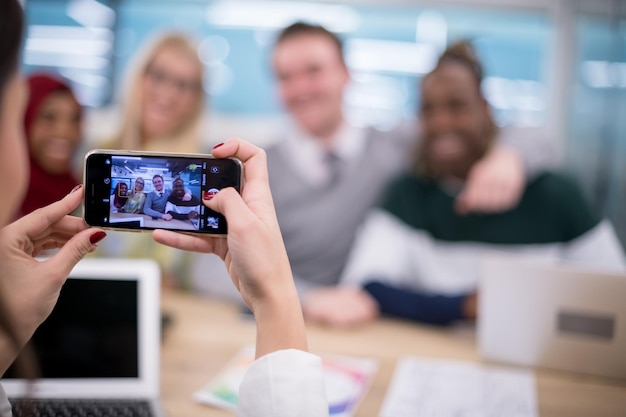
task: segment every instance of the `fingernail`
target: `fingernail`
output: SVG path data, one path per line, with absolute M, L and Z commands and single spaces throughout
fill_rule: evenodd
M 99 242 L 106 237 L 106 233 L 103 231 L 98 231 L 91 235 L 89 239 L 91 244 L 95 244 Z
M 219 143 L 215 145 L 214 145 L 212 149 L 215 149 L 220 147 L 224 145 L 224 142 L 220 142 L 222 143 Z
M 211 200 L 213 198 L 214 194 L 207 191 L 205 191 L 203 195 L 203 199 L 206 200 Z
M 80 190 L 83 186 L 83 184 L 79 184 L 77 185 L 71 190 L 69 194 L 74 193 L 76 191 Z

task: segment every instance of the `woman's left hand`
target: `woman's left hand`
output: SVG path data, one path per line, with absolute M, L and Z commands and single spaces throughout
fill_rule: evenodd
M 82 188 L 76 188 L 62 200 L 38 210 L 0 229 L 0 294 L 5 295 L 0 304 L 3 308 L 2 314 L 6 314 L 16 330 L 19 344 L 25 344 L 40 324 L 48 317 L 56 303 L 62 286 L 74 266 L 86 255 L 95 249 L 97 243 L 107 235 L 102 230 L 89 228 L 81 218 L 69 216 L 81 203 L 83 194 Z M 34 259 L 44 250 L 60 248 L 53 256 L 44 260 Z M 6 359 L 4 353 L 0 359 L 0 370 L 2 368 Z

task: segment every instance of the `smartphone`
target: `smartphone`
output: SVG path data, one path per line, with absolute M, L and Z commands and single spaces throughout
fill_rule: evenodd
M 237 158 L 215 158 L 208 154 L 185 154 L 106 150 L 94 150 L 85 155 L 84 180 L 85 191 L 83 217 L 86 223 L 91 226 L 121 230 L 140 231 L 159 229 L 214 235 L 226 235 L 228 229 L 226 220 L 223 215 L 208 208 L 202 202 L 203 196 L 213 196 L 225 187 L 233 187 L 240 193 L 243 185 L 243 164 Z

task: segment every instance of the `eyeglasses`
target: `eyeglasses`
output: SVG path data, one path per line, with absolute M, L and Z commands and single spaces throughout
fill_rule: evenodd
M 201 87 L 201 83 L 196 80 L 181 78 L 183 77 L 177 77 L 158 67 L 149 66 L 146 71 L 148 78 L 157 85 L 170 85 L 176 89 L 179 94 L 190 94 L 198 92 Z

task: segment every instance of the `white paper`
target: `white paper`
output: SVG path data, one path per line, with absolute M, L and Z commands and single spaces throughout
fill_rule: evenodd
M 382 417 L 538 417 L 534 374 L 531 371 L 491 367 L 469 362 L 446 360 L 440 360 L 405 357 L 398 362 L 379 414 Z

